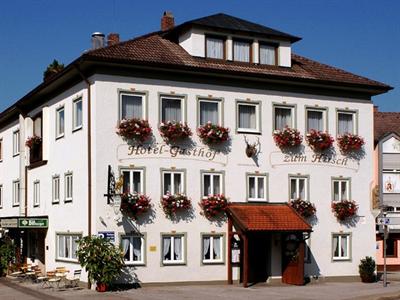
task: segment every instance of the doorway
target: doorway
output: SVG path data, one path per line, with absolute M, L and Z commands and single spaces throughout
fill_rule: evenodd
M 270 234 L 266 233 L 253 233 L 249 235 L 249 282 L 253 284 L 263 282 L 265 283 L 270 275 L 270 261 L 271 253 Z
M 287 284 L 298 285 L 304 285 L 304 242 L 301 233 L 289 233 L 287 234 L 283 234 L 282 237 L 283 244 L 282 245 L 282 282 Z

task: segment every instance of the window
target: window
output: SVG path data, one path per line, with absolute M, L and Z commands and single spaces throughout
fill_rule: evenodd
M 20 182 L 21 181 L 17 180 L 13 182 L 13 206 L 19 206 L 20 204 L 21 193 L 20 192 Z
M 128 169 L 126 170 L 124 169 L 120 172 L 122 172 L 123 180 L 123 192 L 126 193 L 132 193 L 130 194 L 139 193 L 144 193 L 143 180 L 143 176 L 144 170 L 134 169 L 130 170 Z
M 161 118 L 160 122 L 175 121 L 180 122 L 184 122 L 184 115 L 183 98 L 174 97 L 170 96 L 162 96 L 161 99 L 161 115 L 160 113 Z
M 33 185 L 33 205 L 36 207 L 40 205 L 40 183 L 39 181 L 35 181 Z
M 246 62 L 250 62 L 251 54 L 251 43 L 247 41 L 238 40 L 234 40 L 233 43 L 233 60 L 235 61 Z
M 209 196 L 210 195 L 214 195 L 223 193 L 223 191 L 222 187 L 223 183 L 222 174 L 220 173 L 202 173 L 202 197 L 205 198 Z
M 54 204 L 59 203 L 60 199 L 60 178 L 58 175 L 54 175 L 52 179 L 52 203 Z
M 349 260 L 350 258 L 350 234 L 333 234 L 332 239 L 332 243 L 333 249 L 332 247 L 333 255 L 333 260 Z
M 13 154 L 14 156 L 19 155 L 20 151 L 20 132 L 21 131 L 17 130 L 13 132 Z
M 222 121 L 221 102 L 220 100 L 212 100 L 200 99 L 199 102 L 199 126 L 204 125 L 208 122 L 212 122 L 210 123 L 217 125 L 221 125 Z
M 163 195 L 166 195 L 167 193 L 176 194 L 184 193 L 184 172 L 180 171 L 163 171 L 162 174 L 162 187 Z
M 81 128 L 82 128 L 83 122 L 82 102 L 82 98 L 79 98 L 73 102 L 73 130 L 77 130 Z
M 355 122 L 355 112 L 350 112 L 338 111 L 337 114 L 337 134 L 340 135 L 347 133 L 355 134 L 356 133 Z
M 386 241 L 386 255 L 389 257 L 397 257 L 397 240 L 392 238 L 388 238 Z
M 121 247 L 123 251 L 125 263 L 130 264 L 144 264 L 144 240 L 141 236 L 133 235 L 125 235 L 121 237 Z
M 247 200 L 250 201 L 267 201 L 267 176 L 265 175 L 256 175 L 250 174 L 252 175 L 247 175 L 247 185 L 248 183 Z
M 133 93 L 121 92 L 120 95 L 120 119 L 130 119 L 132 118 L 145 119 L 145 94 L 137 93 Z
M 298 200 L 296 199 L 308 200 L 308 177 L 298 177 L 292 176 L 294 177 L 289 177 L 290 183 L 290 189 L 289 194 L 290 196 L 290 200 Z
M 4 161 L 3 160 L 3 139 L 0 139 L 0 162 Z
M 65 114 L 64 107 L 63 107 L 56 109 L 56 138 L 60 138 L 60 137 L 64 136 L 65 128 Z
M 337 201 L 350 200 L 350 180 L 348 179 L 333 179 L 333 201 Z
M 162 258 L 163 264 L 174 264 L 185 263 L 185 256 L 184 249 L 185 249 L 184 245 L 185 239 L 184 235 L 163 235 L 162 238 Z
M 306 108 L 306 131 L 309 132 L 310 130 L 323 131 L 327 131 L 326 124 L 326 111 L 321 109 L 318 109 Z
M 222 263 L 223 261 L 223 236 L 221 235 L 203 235 L 202 238 L 202 262 L 205 263 Z
M 259 46 L 259 60 L 260 64 L 273 65 L 277 65 L 277 49 L 278 49 L 276 45 L 260 43 Z
M 72 201 L 73 197 L 73 177 L 72 173 L 69 173 L 65 174 L 65 202 L 66 202 Z
M 56 234 L 57 242 L 57 256 L 56 254 L 57 259 L 72 260 L 77 260 L 76 252 L 77 250 L 77 241 L 81 238 L 81 234 Z
M 290 128 L 294 128 L 294 120 L 293 115 L 294 107 L 282 106 L 274 106 L 274 130 L 281 130 L 285 128 L 286 126 Z
M 225 40 L 221 38 L 217 37 L 206 36 L 206 58 L 224 59 L 225 57 Z
M 0 185 L 0 208 L 3 208 L 3 185 Z
M 257 103 L 244 103 L 241 102 L 237 103 L 237 122 L 238 120 L 237 129 L 238 131 L 247 132 L 260 132 L 260 125 L 259 104 Z

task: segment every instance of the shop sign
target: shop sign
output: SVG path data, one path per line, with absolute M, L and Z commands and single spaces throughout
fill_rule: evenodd
M 34 218 L 20 218 L 18 221 L 18 227 L 21 228 L 47 228 L 48 226 L 48 219 Z
M 115 232 L 113 231 L 99 231 L 98 234 L 99 237 L 102 238 L 107 239 L 111 242 L 114 243 L 115 241 Z
M 4 219 L 0 221 L 0 227 L 5 228 L 17 228 L 18 226 L 18 220 L 16 219 Z

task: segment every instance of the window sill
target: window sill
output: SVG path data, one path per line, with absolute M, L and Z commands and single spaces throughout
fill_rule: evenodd
M 162 264 L 162 266 L 182 266 L 186 265 L 186 262 L 167 262 L 163 261 Z
M 238 134 L 253 134 L 260 135 L 262 134 L 261 131 L 257 130 L 242 129 L 238 129 L 236 130 Z
M 77 127 L 72 130 L 72 133 L 74 133 L 83 129 L 83 128 L 82 124 L 81 126 Z
M 47 164 L 47 160 L 42 160 L 40 161 L 39 161 L 32 163 L 28 166 L 28 169 L 31 170 L 42 166 Z
M 79 261 L 76 259 L 60 258 L 56 258 L 55 261 L 59 262 L 63 262 L 70 263 L 79 264 Z
M 147 265 L 143 262 L 125 262 L 125 266 L 128 267 L 140 267 L 140 266 L 144 267 Z
M 73 199 L 72 198 L 70 199 L 66 199 L 65 198 L 64 203 L 72 203 Z
M 20 153 L 15 153 L 14 152 L 13 157 L 16 157 L 20 155 Z
M 12 207 L 19 207 L 21 205 L 19 204 L 13 204 Z
M 335 262 L 350 262 L 351 260 L 351 258 L 333 258 L 332 261 Z
M 247 199 L 247 202 L 268 202 L 268 200 L 266 199 Z
M 56 138 L 54 139 L 58 140 L 64 138 L 65 134 L 61 134 L 63 135 L 56 136 Z
M 60 204 L 60 201 L 58 200 L 56 201 L 52 201 L 52 203 L 53 205 L 58 204 Z
M 207 265 L 225 265 L 225 262 L 223 261 L 202 261 L 202 265 L 206 266 Z

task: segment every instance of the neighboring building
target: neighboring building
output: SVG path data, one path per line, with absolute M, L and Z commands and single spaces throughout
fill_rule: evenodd
M 1 227 L 21 246 L 23 256 L 49 270 L 62 265 L 72 270 L 79 268 L 75 255 L 75 240 L 85 235 L 101 233 L 115 237 L 115 243 L 123 246 L 127 267 L 124 280 L 130 282 L 137 280 L 143 283 L 172 282 L 227 281 L 227 269 L 233 268 L 232 279 L 251 282 L 281 280 L 294 283 L 304 276 L 315 278 L 358 277 L 359 259 L 375 254 L 375 220 L 370 208 L 370 184 L 373 180 L 373 105 L 370 97 L 389 91 L 390 86 L 326 65 L 292 53 L 292 45 L 300 38 L 224 14 L 218 14 L 187 22 L 175 27 L 173 17 L 167 13 L 162 18 L 162 30 L 120 43 L 116 34 L 109 36 L 108 47 L 103 44 L 104 34 L 93 35 L 95 49 L 84 53 L 61 72 L 38 86 L 0 115 L 1 162 L 0 167 L 1 204 L 0 213 Z M 311 129 L 326 131 L 335 137 L 346 132 L 357 134 L 365 138 L 364 155 L 358 159 L 342 155 L 335 144 L 333 151 L 323 154 L 314 153 L 305 143 L 294 153 L 282 152 L 274 143 L 272 132 L 287 126 L 296 128 L 304 135 Z M 206 146 L 195 133 L 189 141 L 173 145 L 164 143 L 157 129 L 160 123 L 171 119 L 186 122 L 193 131 L 208 121 L 230 128 L 230 140 L 221 146 Z M 151 212 L 135 221 L 120 216 L 118 207 L 104 195 L 108 193 L 109 165 L 114 173 L 125 178 L 126 190 L 148 194 L 154 205 Z M 131 117 L 148 119 L 153 129 L 154 139 L 141 146 L 130 146 L 114 132 L 119 120 Z M 203 216 L 197 202 L 209 193 L 224 193 L 233 204 L 228 211 L 228 226 L 225 220 L 210 221 Z M 184 193 L 192 199 L 193 210 L 177 219 L 167 219 L 159 204 L 160 198 L 168 191 Z M 331 202 L 354 198 L 359 205 L 358 216 L 351 224 L 338 222 L 331 211 Z M 298 198 L 310 201 L 316 205 L 317 215 L 310 226 L 285 203 Z M 24 145 L 27 138 L 35 134 L 42 138 L 37 151 L 30 151 Z M 247 158 L 245 138 L 251 143 L 259 143 L 257 156 Z M 241 236 L 240 243 L 230 231 L 231 225 Z M 303 260 L 303 237 L 308 238 Z
M 382 210 L 387 212 L 387 217 L 400 217 L 400 124 L 400 112 L 379 112 L 376 107 L 374 115 L 375 164 L 374 162 L 375 178 L 375 192 L 379 201 L 376 202 Z M 400 240 L 400 225 L 389 225 L 389 235 L 386 243 L 387 247 L 387 269 L 390 271 L 400 271 L 400 253 L 398 252 Z M 384 256 L 383 238 L 382 233 L 377 233 L 377 251 L 376 255 L 378 270 L 383 270 Z

